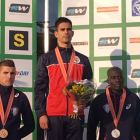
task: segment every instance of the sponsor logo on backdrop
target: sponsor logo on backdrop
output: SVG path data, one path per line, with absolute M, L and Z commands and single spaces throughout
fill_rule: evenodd
M 88 44 L 87 40 L 86 42 L 72 42 L 70 43 L 74 46 L 79 45 L 88 45 Z
M 132 71 L 131 78 L 140 78 L 140 69 L 133 69 Z
M 140 43 L 140 38 L 130 38 L 130 43 Z
M 29 72 L 30 71 L 16 71 L 16 75 L 19 76 L 28 76 Z
M 106 12 L 118 12 L 118 6 L 113 6 L 109 7 L 97 7 L 97 13 Z
M 99 40 L 98 45 L 99 47 L 104 46 L 117 46 L 119 42 L 120 38 L 121 37 L 101 37 Z
M 66 12 L 66 16 L 76 16 L 85 15 L 86 13 L 87 7 L 85 6 L 81 7 L 68 7 Z
M 140 16 L 140 0 L 132 0 L 132 16 Z
M 28 31 L 23 31 L 9 30 L 9 50 L 21 50 L 28 51 Z
M 24 13 L 28 13 L 30 8 L 30 5 L 22 4 L 15 4 L 13 3 L 10 5 L 9 12 Z

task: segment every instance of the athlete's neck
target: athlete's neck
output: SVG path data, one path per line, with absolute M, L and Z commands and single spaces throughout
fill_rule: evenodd
M 71 43 L 66 44 L 58 43 L 59 46 L 63 48 L 71 48 Z

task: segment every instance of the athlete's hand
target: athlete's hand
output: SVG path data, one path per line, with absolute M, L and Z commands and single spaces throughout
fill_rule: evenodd
M 48 124 L 48 117 L 45 115 L 44 115 L 40 117 L 39 120 L 40 127 L 43 129 L 47 129 L 48 130 L 49 129 Z
M 84 110 L 85 109 L 85 105 L 79 105 L 78 108 L 78 112 L 80 112 Z

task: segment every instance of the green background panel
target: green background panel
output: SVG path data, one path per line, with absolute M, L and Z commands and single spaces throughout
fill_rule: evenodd
M 102 82 L 107 82 L 107 70 L 111 67 L 100 67 L 99 70 L 99 80 L 100 84 Z

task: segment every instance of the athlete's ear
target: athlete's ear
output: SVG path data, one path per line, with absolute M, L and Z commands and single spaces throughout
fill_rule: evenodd
M 72 38 L 74 35 L 74 31 L 72 31 Z
M 55 30 L 54 35 L 57 39 L 58 37 L 58 32 L 56 31 Z

